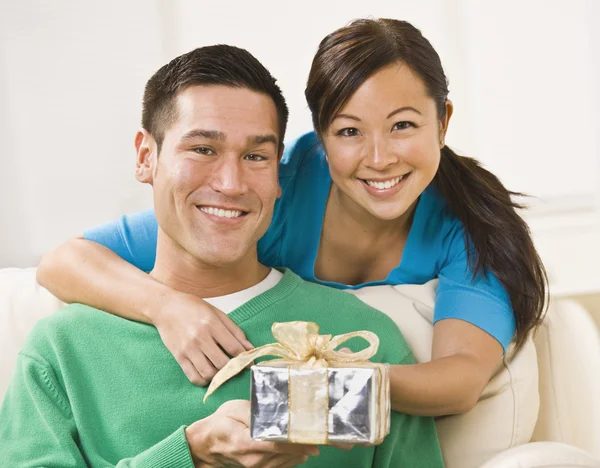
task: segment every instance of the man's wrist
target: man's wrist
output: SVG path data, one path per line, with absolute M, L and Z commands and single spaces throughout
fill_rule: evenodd
M 205 466 L 210 466 L 211 462 L 210 458 L 207 454 L 208 450 L 208 437 L 209 431 L 206 422 L 207 417 L 200 420 L 185 428 L 185 435 L 195 467 L 198 468 Z

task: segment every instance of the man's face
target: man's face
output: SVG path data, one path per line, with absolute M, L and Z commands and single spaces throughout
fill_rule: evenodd
M 177 120 L 165 133 L 160 155 L 148 157 L 148 169 L 152 180 L 144 180 L 153 184 L 155 210 L 159 225 L 174 246 L 189 254 L 191 259 L 208 266 L 232 266 L 245 260 L 256 260 L 256 244 L 266 231 L 271 221 L 275 202 L 280 192 L 278 181 L 279 143 L 277 110 L 271 97 L 247 89 L 222 86 L 192 86 L 181 92 L 176 99 Z M 138 166 L 138 179 L 143 180 Z

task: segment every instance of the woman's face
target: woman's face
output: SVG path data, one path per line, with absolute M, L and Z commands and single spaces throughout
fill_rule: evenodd
M 452 107 L 448 100 L 445 122 L 440 122 L 434 100 L 428 96 L 423 82 L 407 65 L 393 64 L 379 70 L 364 82 L 335 117 L 331 124 L 321 137 L 328 157 L 331 176 L 335 184 L 346 197 L 376 218 L 383 220 L 394 220 L 405 214 L 433 179 L 439 166 L 440 152 Z

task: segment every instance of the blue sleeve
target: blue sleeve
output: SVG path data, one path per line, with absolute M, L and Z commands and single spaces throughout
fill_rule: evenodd
M 449 235 L 449 245 L 447 261 L 440 271 L 438 287 L 434 313 L 434 323 L 442 319 L 453 318 L 464 320 L 482 329 L 498 340 L 506 351 L 515 333 L 515 320 L 509 296 L 504 287 L 492 273 L 482 274 L 473 279 L 472 271 L 467 261 L 467 254 L 462 226 L 454 226 Z
M 110 249 L 121 257 L 141 270 L 148 272 L 152 270 L 154 266 L 156 255 L 158 224 L 153 209 L 123 216 L 118 219 L 88 230 L 84 231 L 84 238 L 98 243 Z

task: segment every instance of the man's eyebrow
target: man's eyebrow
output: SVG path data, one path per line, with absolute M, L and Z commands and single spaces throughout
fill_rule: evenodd
M 248 140 L 255 144 L 271 143 L 275 145 L 276 147 L 278 144 L 278 140 L 276 136 L 272 134 L 267 134 L 263 135 L 257 135 L 248 137 Z
M 199 129 L 195 129 L 186 133 L 181 139 L 183 141 L 189 140 L 193 140 L 198 138 L 202 138 L 206 139 L 215 140 L 225 141 L 226 137 L 225 133 L 219 131 L 213 130 Z

